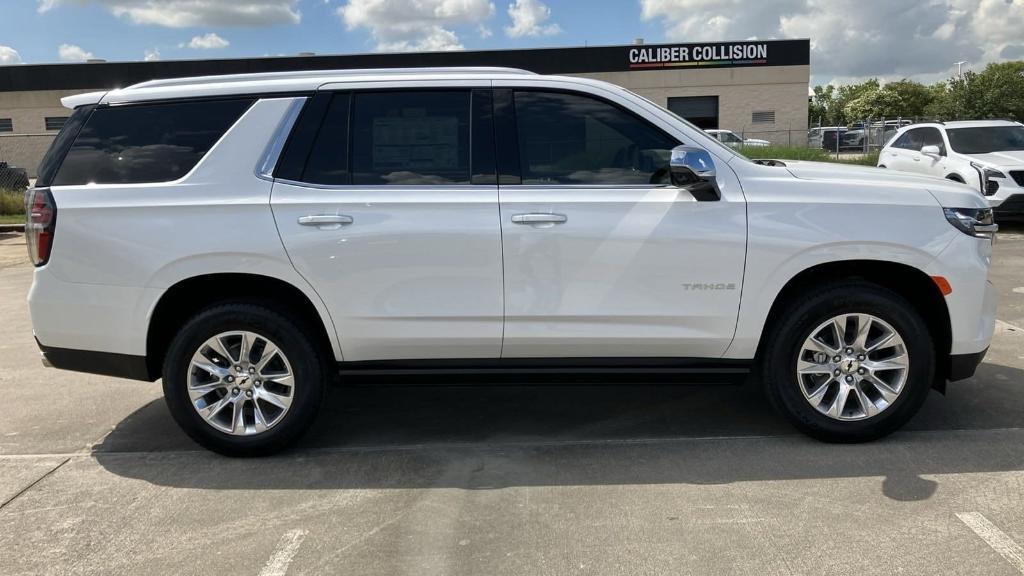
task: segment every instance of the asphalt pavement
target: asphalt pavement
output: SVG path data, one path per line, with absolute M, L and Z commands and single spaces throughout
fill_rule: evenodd
M 246 574 L 270 576 L 313 574 L 414 575 L 719 574 L 939 574 L 1024 575 L 1024 250 L 1024 226 L 999 235 L 991 278 L 1001 291 L 1000 320 L 990 353 L 974 378 L 950 385 L 947 396 L 933 393 L 918 416 L 903 430 L 882 441 L 853 446 L 820 444 L 797 433 L 769 409 L 756 386 L 680 386 L 663 377 L 567 378 L 368 378 L 332 392 L 317 424 L 297 449 L 266 459 L 230 459 L 201 450 L 177 429 L 164 406 L 159 385 L 43 369 L 33 340 L 25 299 L 32 275 L 19 236 L 0 236 L 0 574 Z

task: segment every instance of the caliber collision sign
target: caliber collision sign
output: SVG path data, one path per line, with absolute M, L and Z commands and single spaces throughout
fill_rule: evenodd
M 629 68 L 654 68 L 696 66 L 729 66 L 764 65 L 769 63 L 769 43 L 745 43 L 700 45 L 687 45 L 640 47 L 629 49 Z

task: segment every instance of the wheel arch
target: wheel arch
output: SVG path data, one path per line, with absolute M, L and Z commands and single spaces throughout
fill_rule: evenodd
M 337 352 L 331 329 L 333 324 L 325 311 L 321 311 L 304 291 L 289 282 L 269 276 L 249 273 L 212 273 L 182 279 L 163 292 L 150 313 L 146 338 L 146 365 L 150 376 L 155 379 L 160 376 L 167 348 L 180 326 L 199 311 L 212 305 L 229 302 L 261 302 L 288 312 L 302 324 L 302 328 L 309 330 L 315 343 L 334 359 Z
M 878 285 L 901 295 L 911 303 L 927 323 L 936 347 L 935 351 L 937 360 L 933 387 L 943 393 L 949 372 L 949 362 L 952 340 L 951 320 L 945 299 L 935 282 L 923 271 L 910 265 L 896 262 L 873 260 L 845 260 L 818 264 L 805 269 L 791 278 L 778 293 L 770 309 L 757 346 L 757 354 L 760 358 L 767 337 L 783 312 L 792 302 L 824 283 L 860 280 Z

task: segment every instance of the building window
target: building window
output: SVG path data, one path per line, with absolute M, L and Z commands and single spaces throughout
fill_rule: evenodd
M 718 96 L 698 96 L 696 97 L 668 97 L 668 109 L 679 116 L 689 121 L 703 130 L 719 128 L 719 109 Z
M 752 123 L 775 123 L 775 110 L 770 110 L 768 111 L 754 111 L 752 114 Z
M 8 133 L 13 132 L 13 124 L 12 119 L 8 118 L 0 118 L 0 133 Z
M 45 117 L 45 129 L 48 131 L 59 131 L 67 120 L 67 117 Z

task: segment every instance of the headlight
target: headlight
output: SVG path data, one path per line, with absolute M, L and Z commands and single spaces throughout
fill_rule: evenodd
M 991 208 L 944 208 L 944 212 L 947 219 L 952 225 L 966 234 L 980 238 L 992 238 L 998 230 L 998 225 L 994 223 L 993 212 Z
M 978 172 L 980 180 L 982 193 L 986 196 L 992 196 L 999 190 L 999 183 L 991 179 L 1005 179 L 1006 177 L 1004 173 L 996 169 L 985 167 L 975 162 L 970 162 L 971 166 Z

